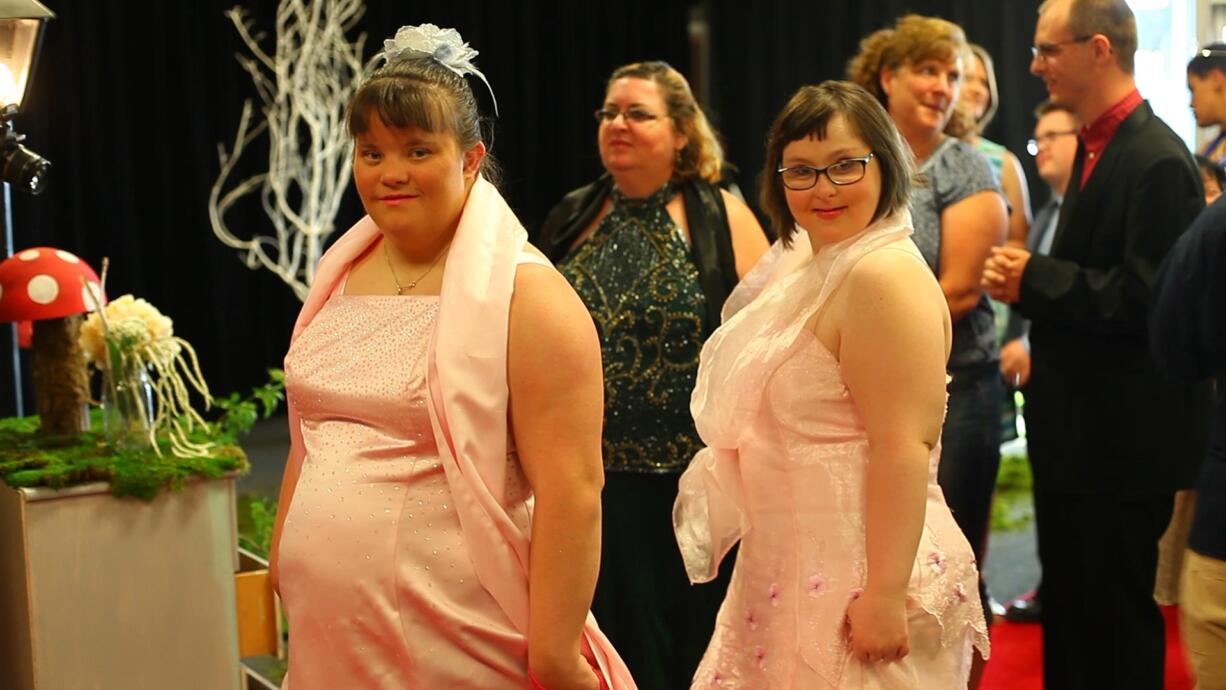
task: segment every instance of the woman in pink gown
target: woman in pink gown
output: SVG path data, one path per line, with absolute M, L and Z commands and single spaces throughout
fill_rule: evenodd
M 693 688 L 793 689 L 860 688 L 966 688 L 973 645 L 987 652 L 986 625 L 976 593 L 976 570 L 972 552 L 949 512 L 935 478 L 945 400 L 945 364 L 950 345 L 950 317 L 941 290 L 910 239 L 908 206 L 913 160 L 883 108 L 863 88 L 844 82 L 828 82 L 798 90 L 769 132 L 762 200 L 782 239 L 729 297 L 723 325 L 705 345 L 691 408 L 707 448 L 696 456 L 682 479 L 674 516 L 678 541 L 693 581 L 706 581 L 735 541 L 742 545 L 711 644 L 693 681 Z
M 464 79 L 476 54 L 453 31 L 425 25 L 404 28 L 384 45 L 385 64 L 360 87 L 349 105 L 348 126 L 355 139 L 354 180 L 368 215 L 336 242 L 323 258 L 297 324 L 286 362 L 292 441 L 274 533 L 272 573 L 289 618 L 291 688 L 631 689 L 629 674 L 588 613 L 599 559 L 601 368 L 594 327 L 568 283 L 526 241 L 526 233 L 487 176 L 492 174 L 473 93 Z

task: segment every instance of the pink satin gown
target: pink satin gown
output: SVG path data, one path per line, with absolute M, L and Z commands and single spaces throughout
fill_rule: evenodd
M 291 631 L 289 659 L 293 690 L 442 688 L 455 689 L 531 688 L 527 675 L 526 640 L 479 581 L 474 571 L 427 413 L 426 354 L 438 313 L 438 297 L 350 296 L 335 294 L 291 347 L 285 362 L 289 394 L 300 415 L 306 457 L 284 526 L 280 555 L 281 589 Z M 508 457 L 507 511 L 527 531 L 529 489 L 513 456 Z

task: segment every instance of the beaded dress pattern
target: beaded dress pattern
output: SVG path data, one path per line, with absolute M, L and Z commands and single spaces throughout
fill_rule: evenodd
M 694 384 L 706 320 L 706 301 L 688 245 L 665 208 L 677 190 L 670 184 L 645 199 L 629 199 L 615 189 L 610 194 L 612 207 L 589 238 L 559 263 L 558 270 L 570 281 L 597 323 L 600 332 L 606 396 L 603 447 L 606 468 L 618 472 L 663 473 L 680 471 L 701 445 L 687 406 Z

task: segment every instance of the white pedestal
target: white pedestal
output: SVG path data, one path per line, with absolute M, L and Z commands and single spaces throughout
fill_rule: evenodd
M 234 575 L 237 567 L 234 478 L 189 482 L 181 492 L 162 491 L 153 502 L 113 498 L 104 482 L 61 490 L 0 488 L 0 687 L 15 690 L 134 690 L 174 688 L 185 690 L 238 690 L 240 681 Z

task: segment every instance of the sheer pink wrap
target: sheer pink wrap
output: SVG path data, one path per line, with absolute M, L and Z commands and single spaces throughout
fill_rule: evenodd
M 724 556 L 749 528 L 742 508 L 744 501 L 737 462 L 740 434 L 749 427 L 760 408 L 767 372 L 773 371 L 802 342 L 798 337 L 805 323 L 821 308 L 849 269 L 867 252 L 911 234 L 909 212 L 884 218 L 852 238 L 825 247 L 814 257 L 806 231 L 794 233 L 790 250 L 778 241 L 731 293 L 723 309 L 723 324 L 702 347 L 702 361 L 690 407 L 699 433 L 707 447 L 698 453 L 681 479 L 674 515 L 675 532 L 690 579 L 695 583 L 713 580 Z M 797 295 L 816 295 L 816 299 L 796 299 Z

